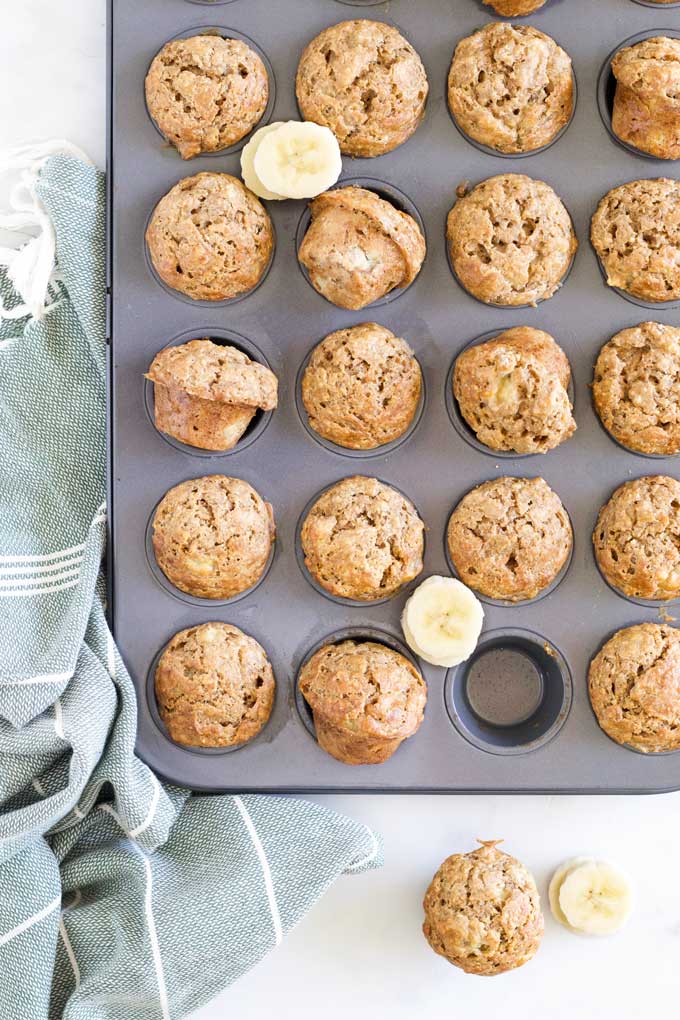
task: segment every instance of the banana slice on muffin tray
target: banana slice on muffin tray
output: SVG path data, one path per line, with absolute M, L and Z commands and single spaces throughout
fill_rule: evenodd
M 607 935 L 615 933 L 626 923 L 632 909 L 632 893 L 629 881 L 619 869 L 607 862 L 579 856 L 560 865 L 553 875 L 549 885 L 549 901 L 553 915 L 557 921 L 572 931 L 592 935 Z
M 413 593 L 405 605 L 401 620 L 403 633 L 410 648 L 422 659 L 434 665 L 450 668 L 466 660 L 475 650 L 483 622 L 484 612 L 481 604 L 472 591 L 456 578 L 434 575 L 426 579 Z
M 328 189 L 338 181 L 342 168 L 341 153 L 336 137 L 329 128 L 311 122 L 289 121 L 270 124 L 256 131 L 241 153 L 241 165 L 243 180 L 247 187 L 259 197 L 268 200 L 302 199 L 315 197 Z

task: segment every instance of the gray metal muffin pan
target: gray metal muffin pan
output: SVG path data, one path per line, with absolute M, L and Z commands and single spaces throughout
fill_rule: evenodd
M 554 145 L 529 157 L 509 159 L 483 153 L 456 130 L 447 111 L 445 86 L 451 55 L 458 40 L 493 19 L 493 12 L 475 0 L 399 0 L 373 5 L 326 0 L 238 0 L 208 3 L 191 0 L 110 0 L 109 241 L 111 619 L 118 644 L 137 686 L 139 709 L 138 753 L 159 772 L 175 782 L 204 790 L 496 792 L 656 792 L 680 788 L 680 754 L 642 755 L 615 744 L 598 728 L 587 696 L 587 665 L 604 640 L 621 626 L 663 619 L 659 606 L 641 606 L 614 593 L 598 573 L 589 539 L 599 508 L 619 484 L 651 472 L 679 476 L 676 458 L 644 458 L 617 445 L 599 424 L 588 395 L 594 361 L 601 345 L 619 330 L 649 317 L 680 325 L 676 308 L 638 308 L 605 285 L 588 238 L 590 216 L 604 192 L 633 178 L 677 173 L 671 162 L 661 166 L 613 142 L 598 113 L 597 82 L 604 59 L 624 40 L 641 32 L 680 26 L 680 15 L 663 4 L 656 11 L 631 0 L 599 0 L 595 20 L 591 0 L 552 0 L 526 22 L 554 36 L 572 57 L 580 97 L 572 124 Z M 422 216 L 428 239 L 428 255 L 419 277 L 406 292 L 363 312 L 340 311 L 315 293 L 296 263 L 296 232 L 306 209 L 302 202 L 270 203 L 277 249 L 265 281 L 249 295 L 236 303 L 190 302 L 160 285 L 146 258 L 143 229 L 155 204 L 180 178 L 203 170 L 239 173 L 238 152 L 184 162 L 159 136 L 144 107 L 144 73 L 163 42 L 197 25 L 249 35 L 269 58 L 277 83 L 272 120 L 297 118 L 293 82 L 302 46 L 326 26 L 353 16 L 393 22 L 414 44 L 426 65 L 431 89 L 425 120 L 411 140 L 389 155 L 344 162 L 343 178 L 368 177 L 404 194 Z M 542 599 L 513 606 L 484 602 L 485 624 L 478 650 L 468 663 L 449 672 L 422 664 L 430 693 L 423 725 L 386 764 L 348 767 L 319 750 L 310 735 L 310 720 L 294 693 L 297 669 L 320 640 L 348 629 L 399 642 L 399 617 L 409 591 L 378 605 L 355 605 L 325 597 L 305 579 L 296 554 L 296 529 L 303 509 L 315 493 L 354 473 L 377 476 L 412 498 L 428 528 L 424 573 L 448 573 L 444 534 L 451 510 L 473 485 L 500 475 L 543 476 L 562 498 L 573 524 L 576 544 L 566 577 Z M 535 309 L 500 309 L 479 304 L 457 284 L 448 267 L 443 228 L 458 184 L 508 172 L 525 173 L 551 183 L 572 215 L 581 246 L 562 290 Z M 452 423 L 444 389 L 454 355 L 475 338 L 523 323 L 545 329 L 562 345 L 572 364 L 578 432 L 566 444 L 542 457 L 495 457 L 466 441 Z M 276 552 L 264 581 L 243 598 L 221 605 L 187 598 L 160 584 L 147 559 L 145 536 L 150 513 L 169 487 L 209 472 L 242 476 L 273 504 L 277 526 Z M 404 442 L 377 456 L 350 456 L 313 438 L 301 420 L 295 380 L 312 347 L 331 331 L 373 318 L 410 342 L 424 371 L 426 396 L 420 420 Z M 259 640 L 269 654 L 278 682 L 272 719 L 255 740 L 230 752 L 182 748 L 169 741 L 153 704 L 153 662 L 175 631 L 213 619 L 231 622 Z M 142 377 L 158 350 L 179 338 L 234 335 L 261 352 L 280 380 L 280 406 L 252 442 L 245 441 L 229 456 L 210 456 L 167 441 L 151 424 L 152 399 Z

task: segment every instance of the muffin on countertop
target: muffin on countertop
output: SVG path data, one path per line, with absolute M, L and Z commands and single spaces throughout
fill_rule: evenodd
M 332 595 L 360 601 L 372 601 L 392 595 L 421 572 L 423 565 L 424 541 L 424 525 L 412 503 L 398 491 L 374 478 L 354 476 L 344 479 L 329 488 L 317 499 L 304 520 L 300 538 L 307 569 L 321 587 Z
M 198 747 L 227 747 L 242 744 L 256 736 L 268 721 L 275 696 L 275 679 L 267 655 L 258 642 L 235 627 L 224 622 L 210 622 L 181 631 L 172 638 L 160 657 L 155 675 L 155 690 L 159 712 L 172 740 L 179 744 Z
M 569 214 L 560 199 L 549 185 L 521 174 L 503 174 L 485 180 L 457 200 L 447 218 L 447 238 L 452 266 L 462 286 L 484 303 L 504 306 L 533 305 L 552 296 L 560 286 L 569 268 L 578 245 Z
M 417 731 L 422 721 L 427 697 L 426 683 L 417 669 L 406 657 L 386 646 L 372 641 L 345 640 L 338 643 L 325 645 L 315 653 L 303 667 L 299 676 L 299 689 L 312 710 L 318 745 L 335 758 L 349 765 L 378 764 L 386 761 L 393 755 L 401 743 Z
M 528 15 L 540 9 L 546 2 L 546 0 L 482 0 L 485 4 L 492 7 L 496 13 L 504 17 L 520 17 Z
M 184 344 L 165 348 L 156 355 L 145 377 L 154 383 L 154 421 L 159 430 L 189 445 L 203 449 L 222 451 L 232 449 L 243 435 L 258 409 L 268 411 L 276 408 L 278 383 L 275 375 L 265 366 L 254 361 L 235 347 L 217 344 L 206 338 L 192 340 Z
M 594 552 L 600 569 L 608 583 L 624 596 L 666 601 L 680 596 L 680 481 L 668 476 L 659 475 L 642 477 L 625 483 L 616 490 L 600 511 L 593 535 Z
M 448 77 L 448 101 L 450 110 L 461 130 L 472 139 L 503 153 L 528 153 L 550 143 L 567 123 L 573 111 L 574 97 L 572 66 L 568 54 L 549 36 L 530 26 L 515 26 L 505 23 L 491 23 L 463 40 L 456 47 Z
M 602 648 L 592 660 L 589 670 L 589 691 L 591 703 L 600 726 L 613 740 L 642 752 L 662 752 L 680 749 L 680 631 L 666 624 L 644 623 L 619 630 Z
M 642 322 L 637 326 L 622 330 L 601 348 L 594 370 L 593 397 L 596 410 L 604 426 L 616 440 L 626 447 L 644 454 L 669 455 L 680 453 L 680 328 L 656 322 Z
M 342 308 L 358 310 L 383 297 L 394 289 L 408 286 L 418 275 L 426 254 L 425 240 L 418 224 L 409 214 L 400 211 L 374 192 L 360 187 L 346 186 L 325 192 L 310 203 L 311 221 L 300 247 L 298 256 L 316 290 L 332 303 Z
M 612 130 L 622 141 L 644 152 L 663 159 L 676 159 L 680 157 L 680 39 L 658 36 L 619 50 L 613 58 L 611 66 L 616 82 L 612 119 Z
M 522 453 L 544 453 L 558 446 L 574 433 L 576 426 L 567 389 L 571 375 L 569 363 L 563 351 L 548 333 L 529 327 L 515 327 L 501 333 L 491 340 L 468 347 L 456 359 L 453 376 L 453 392 L 463 417 L 482 443 L 494 450 Z
M 542 478 L 520 478 L 505 477 L 485 482 L 468 492 L 457 505 L 450 518 L 447 531 L 447 542 L 450 559 L 460 579 L 469 587 L 488 597 L 516 602 L 532 599 L 553 583 L 567 562 L 573 545 L 572 527 L 567 513 L 558 496 Z
M 226 38 L 213 34 L 202 34 L 187 38 L 173 39 L 165 44 L 152 61 L 145 82 L 146 101 L 149 112 L 161 132 L 177 149 L 183 159 L 227 148 L 244 138 L 262 118 L 268 102 L 269 86 L 267 71 L 259 55 L 240 39 Z
M 435 874 L 424 898 L 425 919 L 422 931 L 433 950 L 467 973 L 490 976 L 517 968 L 529 961 L 538 950 L 544 931 L 544 921 L 540 906 L 540 899 L 534 879 L 525 866 L 508 854 L 497 849 L 498 840 L 487 841 L 477 840 L 482 844 L 477 850 L 464 854 L 454 854 L 446 859 Z
M 408 41 L 393 27 L 382 22 L 361 19 L 345 21 L 327 28 L 309 43 L 301 56 L 296 77 L 296 94 L 302 117 L 331 129 L 337 138 L 342 152 L 351 156 L 372 157 L 391 151 L 409 138 L 415 131 L 423 118 L 428 91 L 427 76 L 420 57 Z
M 263 276 L 269 264 L 274 244 L 273 228 L 269 217 L 259 199 L 236 178 L 226 173 L 203 172 L 179 181 L 156 205 L 146 232 L 146 241 L 153 266 L 165 284 L 195 300 L 216 301 L 235 298 L 252 290 Z
M 268 561 L 275 532 L 272 509 L 246 481 L 221 475 L 210 475 L 182 482 L 168 491 L 157 507 L 152 523 L 152 543 L 158 566 L 175 587 L 196 597 L 211 599 L 228 599 L 250 589 L 261 577 Z
M 373 449 L 396 440 L 409 428 L 417 409 L 422 387 L 422 373 L 418 362 L 407 343 L 379 324 L 368 322 L 332 333 L 314 348 L 302 378 L 302 398 L 311 428 L 321 436 L 345 448 L 363 450 Z

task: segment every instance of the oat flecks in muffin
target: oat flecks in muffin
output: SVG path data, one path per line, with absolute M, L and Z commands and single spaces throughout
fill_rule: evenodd
M 680 595 L 680 481 L 668 476 L 659 475 L 642 477 L 625 483 L 616 490 L 600 511 L 593 535 L 594 550 L 600 569 L 608 582 L 625 596 L 667 601 Z
M 506 17 L 519 17 L 528 15 L 540 9 L 546 2 L 546 0 L 483 0 L 483 2 L 494 9 L 497 14 Z
M 169 490 L 160 502 L 153 519 L 152 538 L 157 564 L 171 583 L 181 590 L 197 597 L 220 599 L 230 598 L 252 587 L 261 577 L 268 560 L 274 535 L 274 523 L 272 509 L 246 481 L 221 475 L 210 475 L 184 482 Z
M 571 374 L 568 361 L 563 351 L 548 333 L 528 327 L 518 327 L 505 331 L 490 341 L 469 347 L 456 360 L 453 378 L 453 392 L 463 417 L 480 441 L 492 449 L 522 453 L 544 453 L 556 447 L 570 437 L 577 430 L 567 389 Z
M 552 188 L 544 182 L 519 174 L 503 174 L 485 180 L 458 200 L 449 213 L 447 223 L 447 238 L 452 266 L 462 286 L 474 296 L 486 303 L 506 306 L 533 305 L 552 296 L 560 286 L 568 270 L 578 244 L 568 212 Z
M 544 931 L 544 923 L 536 883 L 527 868 L 513 857 L 497 849 L 498 840 L 480 841 L 483 845 L 473 852 L 453 855 L 446 859 L 435 874 L 424 898 L 425 918 L 423 932 L 432 949 L 451 963 L 468 973 L 490 976 L 520 967 L 531 959 L 538 950 Z
M 664 624 L 645 623 L 620 630 L 605 644 L 591 662 L 589 672 L 589 690 L 591 703 L 601 728 L 614 740 L 643 752 L 662 752 L 680 749 L 680 631 Z
M 471 138 L 504 153 L 530 152 L 550 143 L 570 119 L 573 108 L 573 81 L 571 61 L 567 54 L 552 38 L 529 26 L 517 26 L 494 22 L 462 40 L 456 48 L 448 77 L 448 100 L 450 109 L 460 128 Z
M 177 149 L 183 159 L 226 148 L 239 141 L 257 124 L 263 115 L 268 101 L 269 87 L 267 72 L 260 56 L 241 40 L 209 34 L 171 40 L 164 45 L 152 62 L 145 83 L 146 100 L 149 113 L 163 134 Z
M 325 645 L 314 654 L 301 670 L 299 681 L 300 691 L 312 710 L 319 745 L 332 756 L 347 764 L 376 764 L 386 761 L 397 749 L 403 740 L 414 735 L 422 722 L 427 695 L 426 682 L 412 663 L 401 654 L 386 646 L 372 641 L 347 640 L 334 644 Z
M 409 428 L 417 409 L 422 385 L 421 371 L 417 360 L 406 342 L 378 323 L 364 323 L 329 334 L 313 351 L 302 379 L 302 397 L 311 428 L 326 439 L 344 447 L 354 449 L 372 449 L 396 440 Z
M 423 117 L 428 90 L 427 76 L 419 56 L 409 42 L 393 27 L 384 23 L 363 19 L 342 22 L 326 29 L 310 42 L 301 56 L 296 79 L 296 94 L 303 118 L 330 128 L 336 136 L 343 152 L 352 156 L 376 156 L 390 151 L 408 139 L 415 131 Z
M 233 746 L 244 743 L 257 735 L 269 719 L 275 694 L 275 678 L 266 654 L 258 642 L 235 627 L 221 622 L 210 622 L 178 632 L 166 646 L 159 660 L 155 676 L 155 690 L 159 712 L 172 740 L 186 746 L 213 747 Z
M 419 574 L 423 567 L 424 525 L 412 503 L 396 490 L 374 478 L 354 476 L 343 479 L 324 492 L 310 509 L 301 529 L 301 543 L 307 568 L 318 584 L 332 595 L 362 601 L 371 601 L 392 595 Z
M 680 453 L 680 328 L 656 322 L 643 322 L 637 326 L 622 330 L 602 347 L 594 369 L 593 394 L 594 404 L 604 426 L 619 443 L 635 451 L 648 454 L 669 455 Z
M 274 241 L 271 221 L 260 200 L 236 178 L 228 174 L 205 172 L 181 180 L 160 200 L 153 213 L 145 235 L 151 261 L 164 284 L 196 300 L 216 301 L 235 298 L 253 289 L 265 273 L 271 257 Z
M 617 82 L 612 117 L 612 129 L 621 140 L 642 151 L 663 159 L 676 159 L 680 157 L 680 39 L 660 36 L 647 39 L 619 51 L 612 61 L 612 70 Z
M 312 221 L 299 248 L 299 261 L 306 267 L 313 287 L 336 306 L 358 310 L 383 297 L 395 288 L 408 286 L 418 274 L 426 254 L 425 240 L 417 223 L 411 216 L 396 209 L 392 204 L 371 191 L 360 187 L 349 186 L 330 190 L 310 202 Z
M 517 478 L 505 477 L 486 482 L 467 493 L 452 512 L 447 531 L 447 541 L 450 558 L 461 580 L 470 587 L 489 597 L 516 602 L 534 598 L 555 580 L 567 561 L 573 544 L 573 535 L 569 518 L 559 498 L 542 478 Z

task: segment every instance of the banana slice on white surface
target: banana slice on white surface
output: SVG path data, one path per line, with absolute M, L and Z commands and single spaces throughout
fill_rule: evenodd
M 340 148 L 336 138 L 329 128 L 309 122 L 289 121 L 278 126 L 276 130 L 264 135 L 254 154 L 253 166 L 256 176 L 268 191 L 294 199 L 312 198 L 329 189 L 339 178 L 342 168 Z
M 413 593 L 405 605 L 401 623 L 407 643 L 419 657 L 434 665 L 450 668 L 466 660 L 475 650 L 483 622 L 484 612 L 481 604 L 472 591 L 456 578 L 434 575 L 425 580 Z
M 548 891 L 549 902 L 553 916 L 560 923 L 571 930 L 573 930 L 562 910 L 559 901 L 559 893 L 562 883 L 570 872 L 582 864 L 588 863 L 590 859 L 585 857 L 576 857 L 563 862 L 555 871 L 550 881 Z
M 632 906 L 632 891 L 628 878 L 614 866 L 607 862 L 590 859 L 575 859 L 559 868 L 551 883 L 552 891 L 549 895 L 552 909 L 559 921 L 564 916 L 568 927 L 578 932 L 593 935 L 609 935 L 619 930 L 628 919 Z M 559 907 L 559 912 L 555 913 L 553 902 L 555 898 Z
M 264 137 L 280 128 L 286 122 L 274 122 L 259 129 L 253 134 L 241 153 L 241 173 L 245 185 L 261 199 L 273 201 L 285 200 L 287 196 L 275 193 L 267 189 L 257 175 L 254 165 L 254 159 Z

